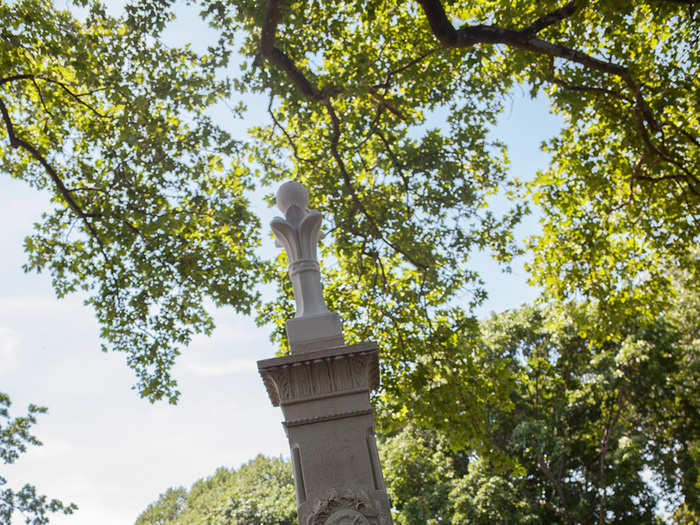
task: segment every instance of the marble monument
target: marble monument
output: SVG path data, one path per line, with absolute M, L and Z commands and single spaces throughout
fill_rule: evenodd
M 277 204 L 285 217 L 277 217 L 270 223 L 278 243 L 287 253 L 296 306 L 296 316 L 286 321 L 286 329 L 292 355 L 258 361 L 258 367 L 273 406 L 281 406 L 284 418 L 283 424 L 290 444 L 300 525 L 392 525 L 392 520 L 374 434 L 374 413 L 369 396 L 371 390 L 377 388 L 379 379 L 377 345 L 371 342 L 345 346 L 341 321 L 337 313 L 329 312 L 323 299 L 317 248 L 321 233 L 322 213 L 308 209 L 308 191 L 296 181 L 283 183 L 277 194 Z

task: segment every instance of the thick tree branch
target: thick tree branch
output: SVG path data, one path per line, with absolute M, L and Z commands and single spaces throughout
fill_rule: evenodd
M 580 64 L 598 71 L 622 77 L 628 74 L 626 69 L 622 66 L 595 58 L 576 50 L 560 45 L 551 43 L 536 37 L 528 28 L 517 30 L 490 25 L 466 25 L 457 30 L 449 20 L 440 0 L 418 0 L 423 9 L 432 31 L 445 48 L 468 48 L 478 44 L 502 44 L 548 56 L 563 58 Z
M 281 7 L 285 0 L 268 0 L 266 7 L 265 15 L 260 37 L 259 51 L 261 55 L 269 60 L 287 74 L 288 78 L 303 95 L 313 101 L 319 101 L 325 97 L 306 77 L 297 67 L 291 58 L 288 57 L 285 53 L 275 46 L 275 41 L 277 28 L 279 21 Z
M 54 168 L 40 152 L 31 144 L 18 137 L 15 132 L 14 127 L 5 103 L 0 98 L 0 111 L 9 137 L 10 145 L 14 148 L 20 148 L 26 151 L 36 160 L 40 163 L 54 183 L 57 189 L 69 206 L 83 222 L 89 233 L 99 242 L 99 238 L 94 228 L 89 219 L 97 216 L 97 214 L 86 213 L 75 200 Z
M 445 48 L 469 48 L 479 44 L 500 44 L 546 56 L 560 58 L 576 63 L 593 70 L 620 78 L 630 89 L 645 119 L 654 131 L 660 130 L 660 126 L 655 120 L 641 93 L 641 89 L 633 79 L 628 69 L 623 66 L 596 58 L 574 49 L 537 38 L 530 28 L 534 25 L 536 30 L 539 26 L 544 26 L 551 15 L 552 22 L 563 19 L 565 14 L 570 10 L 569 16 L 576 11 L 566 6 L 556 15 L 558 10 L 540 19 L 521 31 L 490 25 L 465 25 L 457 30 L 451 23 L 440 0 L 418 0 L 424 12 L 433 33 Z
M 17 75 L 13 75 L 8 77 L 5 77 L 0 79 L 0 86 L 3 86 L 5 84 L 12 82 L 21 80 L 34 79 L 35 77 L 34 75 L 28 74 L 21 74 Z

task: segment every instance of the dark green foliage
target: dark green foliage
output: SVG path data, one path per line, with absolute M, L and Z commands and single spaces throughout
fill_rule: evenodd
M 53 204 L 26 242 L 27 270 L 50 271 L 58 296 L 83 289 L 101 322 L 105 347 L 125 351 L 141 394 L 152 401 L 179 397 L 169 369 L 194 332 L 210 333 L 213 321 L 202 305 L 206 298 L 248 314 L 258 304 L 257 281 L 277 282 L 279 295 L 259 311 L 259 322 L 275 322 L 274 338 L 285 348 L 283 322 L 294 310 L 284 266 L 266 267 L 253 254 L 261 231 L 245 195 L 254 186 L 294 177 L 309 186 L 313 206 L 326 214 L 330 228 L 324 243 L 326 302 L 344 318 L 348 342 L 375 339 L 382 349 L 382 387 L 376 398 L 380 428 L 389 433 L 406 426 L 409 419 L 442 435 L 452 449 L 467 451 L 480 461 L 455 478 L 453 520 L 478 523 L 534 516 L 542 522 L 650 522 L 658 497 L 642 474 L 651 472 L 663 497 L 678 494 L 686 506 L 677 514 L 687 521 L 698 513 L 698 333 L 700 124 L 698 120 L 700 12 L 695 2 L 507 1 L 441 2 L 198 0 L 203 16 L 222 38 L 205 56 L 162 45 L 158 36 L 171 16 L 172 0 L 134 0 L 122 18 L 111 18 L 97 1 L 82 0 L 88 15 L 81 21 L 45 0 L 22 0 L 0 4 L 0 168 L 53 195 Z M 524 250 L 512 232 L 532 202 L 541 210 L 542 231 L 526 240 L 532 281 L 544 288 L 546 307 L 504 314 L 480 326 L 471 312 L 487 295 L 469 257 L 485 249 L 503 264 Z M 553 157 L 551 165 L 526 182 L 509 179 L 507 151 L 491 132 L 516 85 L 547 96 L 563 127 L 544 144 Z M 251 129 L 251 144 L 241 145 L 208 119 L 205 109 L 228 95 L 230 88 L 270 95 L 269 124 Z M 244 520 L 267 511 L 238 503 L 217 517 Z M 227 71 L 229 55 L 238 49 L 245 59 L 241 70 Z M 427 504 L 434 510 L 447 490 L 438 483 Z
M 455 365 L 471 362 L 474 368 L 450 373 L 426 363 L 423 373 L 432 379 L 421 400 L 429 408 L 416 415 L 383 415 L 405 427 L 380 439 L 380 455 L 397 525 L 418 525 L 448 523 L 463 525 L 500 524 L 574 525 L 656 523 L 661 519 L 659 503 L 678 507 L 673 523 L 691 523 L 700 508 L 699 488 L 700 402 L 700 357 L 697 295 L 681 292 L 683 306 L 654 321 L 642 320 L 619 329 L 626 335 L 602 342 L 582 336 L 582 328 L 595 323 L 596 308 L 576 304 L 549 310 L 527 307 L 497 315 L 480 323 L 478 334 L 454 356 Z M 197 516 L 220 519 L 205 523 L 240 523 L 236 519 L 271 516 L 264 508 L 270 494 L 279 494 L 281 485 L 287 490 L 289 509 L 293 509 L 293 487 L 288 466 L 277 459 L 273 466 L 283 468 L 284 476 L 268 474 L 268 461 L 260 457 L 237 472 L 220 469 L 213 477 L 195 484 L 176 523 L 194 523 Z M 232 478 L 255 488 L 241 497 L 240 486 Z M 168 503 L 165 493 L 158 505 Z M 248 507 L 239 502 L 249 497 Z M 247 515 L 245 508 L 257 509 Z
M 410 509 L 411 501 L 421 501 L 421 493 L 403 484 L 419 475 L 427 482 L 422 508 L 430 508 L 436 498 L 430 494 L 450 492 L 449 506 L 440 513 L 453 512 L 453 523 L 535 523 L 596 524 L 604 512 L 604 523 L 652 523 L 657 515 L 659 500 L 672 505 L 685 501 L 687 512 L 698 512 L 700 413 L 700 355 L 697 308 L 676 311 L 656 320 L 628 324 L 619 331 L 625 335 L 602 342 L 582 336 L 588 326 L 595 325 L 597 308 L 571 304 L 565 309 L 540 310 L 530 307 L 498 315 L 481 323 L 481 336 L 475 338 L 455 356 L 455 367 L 464 362 L 475 363 L 471 369 L 449 373 L 443 365 L 425 368 L 435 387 L 424 391 L 423 403 L 437 410 L 412 418 L 439 430 L 457 448 L 471 453 L 466 476 L 457 475 L 450 467 L 443 440 L 414 439 L 414 430 L 396 437 L 386 457 L 387 479 L 392 480 L 392 493 L 407 504 L 397 510 Z M 449 469 L 447 475 L 435 476 L 440 465 Z M 685 307 L 698 303 L 686 297 Z M 415 524 L 424 519 L 417 510 Z

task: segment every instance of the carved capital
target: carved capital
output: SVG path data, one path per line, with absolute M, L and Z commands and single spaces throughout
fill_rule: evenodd
M 377 388 L 379 379 L 378 362 L 378 351 L 376 345 L 372 343 L 361 344 L 313 352 L 296 356 L 288 356 L 258 361 L 258 368 L 271 400 L 274 406 L 289 404 L 356 391 L 372 390 Z

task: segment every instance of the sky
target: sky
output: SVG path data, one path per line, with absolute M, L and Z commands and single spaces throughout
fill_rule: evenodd
M 197 336 L 179 358 L 173 371 L 182 395 L 178 406 L 144 401 L 130 386 L 136 381 L 121 354 L 99 352 L 99 329 L 92 310 L 82 304 L 85 296 L 73 295 L 58 301 L 45 274 L 25 274 L 21 268 L 25 258 L 21 243 L 48 204 L 48 197 L 11 178 L 8 173 L 0 173 L 0 389 L 11 396 L 13 416 L 23 415 L 29 402 L 50 408 L 32 429 L 44 446 L 30 448 L 15 464 L 3 467 L 2 473 L 14 489 L 29 481 L 43 494 L 78 504 L 79 510 L 71 516 L 54 515 L 52 525 L 129 525 L 161 493 L 171 486 L 189 486 L 198 479 L 212 474 L 220 466 L 236 467 L 260 454 L 289 456 L 280 411 L 269 403 L 255 361 L 274 356 L 277 350 L 268 339 L 268 329 L 256 327 L 252 319 L 225 309 L 215 310 L 216 329 L 211 337 Z M 528 179 L 549 162 L 538 146 L 558 129 L 558 119 L 549 114 L 545 100 L 530 101 L 516 90 L 512 106 L 499 122 L 494 134 L 508 144 L 513 176 Z M 472 262 L 486 280 L 489 299 L 477 312 L 481 317 L 534 300 L 538 291 L 528 286 L 521 261 L 517 261 L 508 275 L 486 256 L 477 256 Z M 174 43 L 203 42 L 211 36 L 192 13 L 183 12 L 165 37 Z M 224 125 L 242 134 L 245 126 L 267 121 L 265 115 L 254 108 L 265 107 L 250 100 L 252 109 L 244 123 L 233 122 L 226 107 L 219 108 L 217 118 Z M 261 198 L 253 203 L 266 224 L 277 211 L 269 209 Z M 537 216 L 528 218 L 519 230 L 520 237 L 537 231 Z M 276 252 L 268 230 L 261 254 L 272 258 Z

